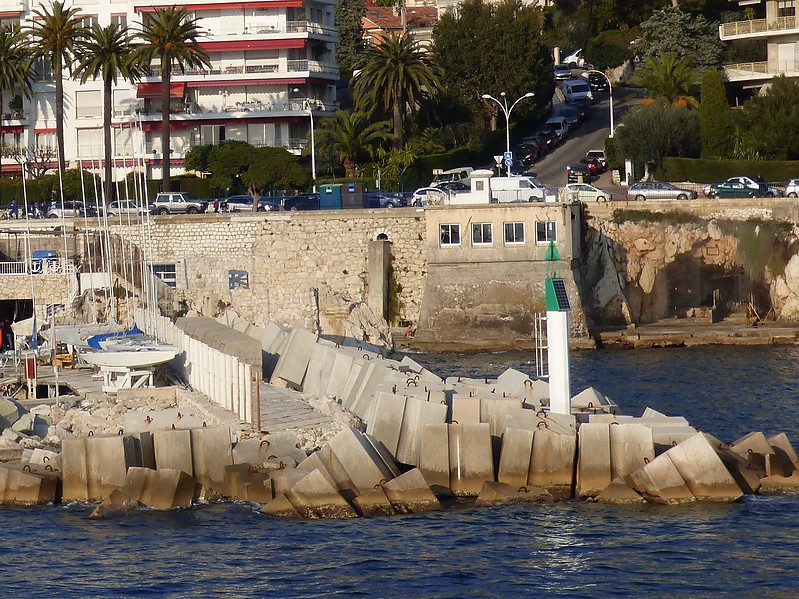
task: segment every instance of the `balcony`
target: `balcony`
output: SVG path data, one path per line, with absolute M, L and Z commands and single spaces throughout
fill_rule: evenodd
M 788 77 L 794 77 L 799 76 L 799 61 L 765 61 L 761 62 L 740 63 L 724 65 L 724 70 L 727 77 L 730 82 L 743 82 L 747 81 L 758 82 L 765 82 L 777 75 L 784 75 Z
M 3 113 L 0 119 L 0 123 L 4 128 L 13 127 L 20 127 L 28 124 L 28 115 L 22 112 Z
M 722 41 L 741 39 L 766 38 L 774 37 L 780 35 L 799 34 L 799 23 L 796 16 L 791 16 L 787 17 L 779 17 L 771 19 L 756 19 L 726 23 L 721 24 L 719 28 L 719 36 Z
M 243 35 L 247 35 L 249 39 L 263 37 L 267 39 L 277 36 L 304 39 L 310 37 L 328 42 L 336 42 L 338 38 L 338 31 L 333 27 L 329 27 L 322 24 L 306 21 L 283 21 L 279 19 L 259 21 L 255 19 L 245 20 L 239 25 L 232 25 L 222 26 L 218 20 L 199 23 L 204 35 L 199 42 L 215 42 L 224 41 L 232 37 L 238 38 Z
M 73 262 L 61 259 L 47 260 L 37 260 L 30 262 L 8 262 L 4 261 L 0 262 L 0 276 L 48 275 L 73 274 L 77 271 Z

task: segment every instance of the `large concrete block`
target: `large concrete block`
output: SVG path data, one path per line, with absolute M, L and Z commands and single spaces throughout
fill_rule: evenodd
M 348 380 L 356 358 L 346 352 L 340 351 L 336 351 L 332 366 L 327 378 L 327 384 L 326 388 L 322 390 L 322 394 L 335 399 L 341 400 L 344 389 Z M 361 365 L 363 360 L 358 359 Z
M 475 425 L 449 425 L 449 452 L 450 474 L 450 487 L 455 494 L 477 496 L 485 481 L 495 481 L 494 465 L 490 429 L 487 422 Z
M 706 501 L 729 502 L 735 501 L 743 495 L 741 488 L 737 485 L 717 454 L 716 450 L 702 433 L 697 433 L 695 436 L 672 448 L 666 453 L 691 492 L 697 499 Z
M 294 506 L 285 494 L 277 494 L 275 498 L 264 506 L 262 508 L 259 512 L 269 515 L 282 518 L 288 518 L 293 519 L 300 518 L 300 515 Z
M 506 410 L 509 408 L 522 408 L 522 399 L 511 397 L 488 397 L 484 396 L 480 398 L 480 421 L 489 424 L 490 434 L 495 437 L 501 436 L 505 430 L 506 418 Z
M 481 402 L 479 397 L 468 396 L 457 394 L 452 397 L 451 422 L 457 424 L 479 424 L 481 421 Z
M 769 438 L 768 441 L 772 448 L 774 453 L 774 458 L 770 461 L 767 476 L 789 476 L 795 471 L 799 470 L 799 459 L 790 441 L 785 433 L 780 433 Z
M 359 494 L 358 488 L 352 480 L 341 462 L 333 451 L 330 445 L 324 445 L 321 449 L 314 453 L 335 482 L 338 489 L 346 499 L 350 501 Z
M 62 439 L 62 466 L 63 488 L 63 498 L 64 502 L 77 501 L 89 501 L 87 458 L 86 454 L 85 437 Z
M 123 428 L 126 434 L 131 434 L 152 431 L 162 429 L 182 429 L 199 428 L 206 424 L 203 419 L 189 412 L 184 408 L 168 408 L 146 412 L 130 411 L 123 415 Z
M 657 503 L 676 504 L 692 502 L 695 498 L 669 456 L 669 452 L 666 452 L 642 468 L 630 473 L 626 481 L 634 489 L 641 494 L 649 501 Z
M 273 488 L 270 471 L 260 471 L 247 464 L 234 464 L 226 467 L 223 488 L 220 492 L 227 498 L 262 503 L 267 503 L 274 498 Z
M 705 433 L 704 436 L 715 450 L 717 454 L 736 483 L 745 493 L 757 493 L 761 487 L 761 481 L 766 475 L 765 470 L 758 470 L 752 467 L 747 457 L 743 456 L 736 452 L 727 444 L 710 435 Z
M 446 405 L 422 401 L 415 399 L 407 399 L 397 453 L 397 462 L 419 467 L 419 460 L 422 430 L 426 424 L 440 424 L 445 423 L 448 409 Z
M 421 513 L 441 509 L 441 505 L 420 470 L 415 468 L 383 484 L 383 489 L 394 510 L 398 513 Z
M 164 469 L 181 470 L 190 476 L 194 475 L 192 454 L 191 435 L 190 430 L 158 430 L 153 432 L 154 448 L 156 465 L 158 470 Z
M 541 426 L 535 432 L 533 443 L 533 448 L 528 476 L 528 485 L 539 486 L 546 489 L 557 499 L 569 499 L 573 493 L 577 439 L 576 435 L 562 434 Z
M 552 496 L 548 491 L 540 487 L 528 486 L 524 485 L 518 486 L 500 482 L 496 482 L 486 481 L 481 489 L 476 501 L 475 505 L 479 507 L 486 507 L 500 505 L 539 502 L 547 502 L 552 501 Z
M 377 488 L 367 493 L 354 498 L 353 503 L 359 514 L 366 517 L 376 517 L 396 514 L 382 486 L 378 486 Z
M 8 397 L 0 397 L 0 430 L 11 427 L 16 422 L 20 419 L 21 416 L 27 412 L 27 410 L 14 400 Z
M 447 424 L 427 424 L 422 427 L 419 467 L 428 484 L 438 495 L 450 489 L 449 440 L 449 428 Z
M 311 352 L 316 343 L 317 336 L 309 331 L 296 327 L 291 330 L 285 347 L 283 348 L 271 378 L 272 383 L 279 378 L 290 386 L 296 389 L 302 389 L 302 383 L 309 363 Z
M 195 479 L 206 488 L 221 492 L 224 488 L 226 466 L 233 465 L 231 430 L 226 427 L 192 429 L 190 433 L 192 453 L 192 466 Z
M 534 432 L 530 430 L 507 428 L 503 437 L 501 454 L 497 481 L 518 487 L 526 486 L 532 452 Z
M 730 448 L 735 452 L 747 458 L 748 461 L 752 467 L 765 472 L 767 462 L 770 463 L 775 454 L 773 448 L 762 432 L 751 432 L 730 444 Z
M 403 418 L 405 412 L 406 398 L 402 396 L 380 391 L 378 393 L 373 416 L 367 425 L 367 432 L 380 441 L 392 455 L 396 458 Z
M 510 429 L 517 429 L 521 430 L 534 431 L 541 420 L 537 415 L 535 410 L 524 408 L 519 408 L 509 407 L 506 411 L 506 416 L 505 433 Z
M 303 383 L 302 392 L 318 397 L 323 394 L 322 388 L 323 380 L 327 381 L 327 376 L 334 360 L 336 351 L 335 347 L 322 343 L 317 342 L 312 348 L 306 373 Z
M 614 414 L 618 411 L 618 406 L 609 398 L 593 387 L 588 387 L 576 395 L 571 398 L 571 404 L 572 412 L 583 411 L 581 412 L 595 413 L 602 412 Z
M 629 504 L 642 504 L 647 502 L 638 492 L 633 489 L 621 478 L 615 478 L 612 483 L 596 496 L 596 501 L 600 503 L 628 505 Z
M 381 458 L 361 433 L 351 428 L 343 430 L 329 441 L 329 445 L 333 453 L 338 459 L 349 478 L 354 484 L 358 495 L 368 492 L 381 483 L 392 478 L 392 474 L 386 467 Z
M 357 517 L 356 512 L 339 493 L 337 489 L 331 485 L 323 474 L 318 470 L 314 470 L 301 479 L 292 487 L 291 492 L 287 497 L 292 498 L 294 494 L 301 497 L 304 505 L 309 504 L 318 518 L 348 518 Z
M 0 464 L 0 504 L 9 505 L 38 505 L 56 502 L 57 494 L 59 478 L 51 474 L 30 472 L 29 466 L 22 467 Z
M 495 394 L 500 395 L 504 394 L 509 395 L 521 395 L 526 387 L 532 389 L 533 380 L 528 374 L 512 368 L 509 368 L 497 377 L 497 381 L 494 388 Z
M 286 464 L 300 463 L 307 457 L 307 453 L 300 448 L 300 440 L 297 434 L 292 431 L 279 431 L 279 432 L 262 435 L 257 438 L 239 440 L 232 449 L 233 463 L 238 464 L 260 464 L 270 460 L 282 461 Z
M 273 374 L 282 350 L 287 342 L 290 331 L 290 328 L 282 326 L 276 323 L 269 321 L 260 337 L 262 352 L 263 378 L 266 381 L 271 380 Z
M 651 429 L 641 424 L 609 424 L 610 438 L 611 480 L 625 477 L 632 471 L 636 470 L 655 458 L 654 442 Z
M 585 423 L 580 427 L 578 435 L 578 453 L 576 493 L 578 497 L 593 497 L 606 488 L 611 482 L 610 425 L 605 423 Z
M 154 470 L 133 467 L 129 469 L 126 484 L 121 491 L 129 497 L 138 501 L 144 505 L 161 510 L 167 510 L 179 507 L 190 507 L 195 496 L 196 481 L 183 471 L 168 469 Z
M 86 477 L 89 501 L 101 501 L 105 499 L 115 490 L 120 490 L 124 488 L 128 467 L 141 466 L 133 438 L 119 435 L 104 437 L 93 436 L 85 438 L 85 455 Z

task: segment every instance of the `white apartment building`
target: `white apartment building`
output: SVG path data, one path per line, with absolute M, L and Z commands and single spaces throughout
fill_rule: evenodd
M 138 30 L 144 15 L 160 7 L 186 6 L 204 31 L 200 42 L 210 56 L 211 68 L 182 73 L 176 68 L 171 85 L 171 174 L 182 174 L 184 156 L 193 146 L 239 139 L 255 146 L 283 147 L 299 155 L 305 147 L 311 121 L 309 109 L 317 119 L 336 110 L 335 87 L 339 74 L 335 58 L 334 0 L 202 0 L 155 3 L 151 0 L 74 0 L 86 22 L 104 26 L 116 21 Z M 162 168 L 160 78 L 154 75 L 134 84 L 120 80 L 113 90 L 113 113 L 115 178 L 120 178 L 131 169 L 134 157 L 145 162 L 150 177 L 160 180 Z M 64 72 L 65 106 L 65 155 L 69 167 L 99 168 L 102 164 L 102 81 L 90 81 L 82 85 Z M 2 118 L 2 144 L 29 147 L 55 147 L 55 87 L 51 72 L 43 74 L 35 84 L 33 99 L 24 99 L 22 110 L 11 112 L 8 104 L 13 94 L 6 90 L 3 95 Z M 41 4 L 29 0 L 0 0 L 0 20 L 28 22 Z M 13 157 L 3 156 L 3 171 L 21 170 Z
M 756 18 L 721 24 L 719 28 L 720 39 L 724 41 L 750 39 L 765 39 L 767 44 L 767 55 L 766 60 L 758 62 L 724 65 L 728 81 L 741 84 L 745 87 L 759 87 L 771 80 L 775 75 L 782 74 L 789 77 L 799 77 L 799 22 L 797 18 L 797 0 L 735 0 L 742 8 L 751 10 L 753 14 L 765 14 L 765 18 Z

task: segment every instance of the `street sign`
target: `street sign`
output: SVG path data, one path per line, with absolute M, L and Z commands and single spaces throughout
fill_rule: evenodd
M 507 165 L 507 161 L 513 159 L 513 154 L 511 151 L 507 151 L 503 153 L 503 157 Z
M 513 162 L 513 159 L 511 158 L 505 158 L 504 163 L 505 165 L 509 167 L 512 166 Z

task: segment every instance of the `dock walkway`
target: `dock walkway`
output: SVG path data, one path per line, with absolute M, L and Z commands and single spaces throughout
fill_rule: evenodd
M 322 413 L 310 406 L 306 401 L 301 398 L 302 393 L 293 390 L 275 387 L 262 382 L 260 389 L 261 423 L 261 429 L 273 432 L 286 429 L 319 427 L 329 425 L 335 422 L 333 418 Z

